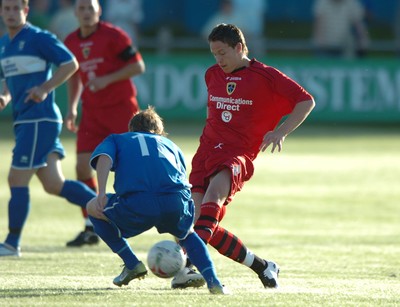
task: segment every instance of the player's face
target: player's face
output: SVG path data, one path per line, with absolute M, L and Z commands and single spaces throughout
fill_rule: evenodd
M 97 0 L 77 0 L 75 8 L 75 14 L 81 27 L 91 27 L 96 26 L 100 19 L 101 13 L 101 9 Z
M 217 63 L 225 73 L 230 73 L 236 69 L 243 66 L 242 61 L 242 56 L 241 47 L 239 43 L 234 49 L 227 44 L 220 41 L 211 41 L 210 44 L 210 49 L 215 58 Z
M 22 0 L 2 0 L 1 10 L 1 14 L 4 23 L 8 30 L 17 30 L 23 26 L 26 22 L 27 15 L 29 10 L 29 7 L 23 5 Z

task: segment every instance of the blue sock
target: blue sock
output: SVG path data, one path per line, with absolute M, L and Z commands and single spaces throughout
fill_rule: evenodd
M 192 233 L 186 237 L 186 239 L 180 241 L 181 245 L 185 248 L 188 256 L 190 260 L 198 269 L 203 276 L 206 281 L 209 288 L 214 285 L 222 285 L 216 275 L 216 271 L 213 263 L 211 259 L 206 245 L 205 244 L 196 233 Z
M 88 201 L 95 197 L 96 197 L 96 193 L 86 185 L 79 181 L 67 180 L 65 180 L 64 184 L 61 191 L 59 195 L 60 196 L 66 199 L 70 202 L 79 206 L 86 209 L 86 205 Z
M 9 228 L 9 233 L 5 241 L 7 243 L 16 248 L 20 245 L 20 241 L 21 235 L 22 230 L 30 211 L 30 206 L 29 187 L 11 187 L 11 197 L 8 206 Z
M 106 221 L 89 216 L 92 223 L 95 231 L 100 237 L 110 248 L 114 253 L 118 254 L 123 261 L 125 265 L 128 269 L 133 269 L 139 262 L 139 260 L 133 252 L 131 248 L 126 239 L 121 237 L 120 233 L 117 227 Z

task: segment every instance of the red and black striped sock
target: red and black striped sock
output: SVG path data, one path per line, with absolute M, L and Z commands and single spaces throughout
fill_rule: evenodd
M 210 241 L 209 240 L 210 245 L 214 247 L 219 253 L 237 262 L 242 263 L 247 255 L 247 249 L 239 238 L 222 227 L 218 226 L 214 231 L 214 235 Z
M 196 232 L 205 243 L 209 243 L 219 222 L 219 218 L 221 209 L 217 203 L 212 202 L 208 202 L 201 205 L 201 213 L 199 219 L 198 219 L 194 228 Z

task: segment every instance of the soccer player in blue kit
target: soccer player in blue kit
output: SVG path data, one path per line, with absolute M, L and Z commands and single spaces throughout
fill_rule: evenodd
M 113 283 L 118 286 L 126 285 L 133 279 L 144 277 L 147 273 L 146 267 L 135 255 L 126 239 L 140 234 L 154 227 L 161 233 L 169 233 L 179 239 L 179 243 L 186 249 L 187 254 L 191 261 L 199 270 L 207 283 L 209 290 L 212 294 L 227 294 L 226 290 L 221 284 L 216 275 L 215 269 L 206 246 L 193 229 L 194 215 L 194 203 L 191 197 L 190 185 L 186 175 L 186 166 L 182 152 L 172 141 L 165 137 L 164 126 L 161 118 L 151 106 L 133 117 L 128 125 L 129 132 L 120 134 L 112 134 L 97 146 L 90 159 L 91 166 L 96 170 L 99 190 L 98 195 L 88 203 L 87 210 L 95 231 L 100 237 L 124 262 L 124 268 L 120 275 L 115 278 Z M 111 194 L 105 192 L 110 171 L 114 172 L 114 187 L 115 193 Z
M 4 243 L 0 244 L 0 256 L 20 256 L 20 243 L 22 230 L 28 216 L 30 207 L 29 184 L 34 174 L 38 177 L 46 192 L 62 197 L 83 208 L 96 194 L 85 185 L 77 181 L 66 180 L 62 172 L 60 160 L 65 156 L 64 149 L 59 139 L 59 135 L 62 128 L 62 117 L 59 109 L 55 102 L 54 89 L 65 81 L 77 70 L 78 66 L 76 59 L 62 43 L 52 34 L 32 25 L 26 21 L 29 10 L 28 0 L 0 0 L 1 14 L 8 33 L 0 39 L 0 55 L 2 86 L 2 91 L 0 95 L 0 112 L 12 101 L 12 109 L 14 125 L 15 145 L 8 177 L 11 196 L 8 206 L 9 232 Z M 58 67 L 52 75 L 52 64 Z

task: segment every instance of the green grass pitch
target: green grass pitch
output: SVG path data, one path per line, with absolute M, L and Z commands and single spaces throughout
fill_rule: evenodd
M 133 281 L 127 287 L 119 288 L 112 285 L 112 279 L 121 272 L 120 259 L 102 242 L 99 246 L 74 249 L 65 247 L 65 242 L 71 239 L 83 226 L 80 210 L 59 198 L 45 194 L 36 178 L 31 183 L 31 212 L 23 234 L 21 259 L 0 258 L 0 306 L 318 306 L 400 306 L 400 155 L 399 126 L 383 127 L 324 125 L 317 126 L 305 124 L 286 139 L 282 153 L 263 153 L 257 158 L 255 175 L 229 206 L 223 225 L 241 238 L 246 245 L 258 255 L 275 261 L 281 265 L 280 289 L 265 289 L 252 271 L 218 254 L 210 247 L 220 278 L 233 294 L 229 296 L 211 296 L 206 288 L 179 290 L 171 290 L 169 280 L 164 280 L 149 274 L 145 280 Z M 0 128 L 0 242 L 7 234 L 7 205 L 9 196 L 7 177 L 13 143 L 11 135 L 11 123 L 2 121 Z M 170 136 L 184 151 L 189 168 L 202 126 L 183 124 L 165 123 Z M 145 260 L 148 249 L 156 242 L 171 237 L 151 231 L 129 241 L 141 259 Z M 68 154 L 62 164 L 66 178 L 74 178 L 74 135 L 65 132 L 61 138 Z

